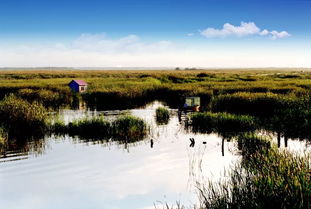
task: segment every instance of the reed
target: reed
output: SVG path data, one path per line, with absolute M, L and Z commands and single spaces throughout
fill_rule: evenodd
M 38 135 L 43 135 L 47 129 L 47 112 L 45 108 L 40 104 L 36 102 L 30 103 L 13 95 L 5 97 L 0 103 L 0 124 L 6 129 L 10 136 Z
M 69 90 L 67 91 L 54 91 L 50 89 L 31 89 L 25 88 L 27 89 L 21 89 L 17 92 L 17 96 L 18 96 L 30 102 L 32 102 L 36 101 L 42 104 L 46 107 L 53 107 L 55 108 L 64 105 L 70 104 L 72 100 L 71 97 L 73 96 Z
M 231 133 L 250 132 L 255 131 L 257 127 L 255 118 L 251 116 L 245 115 L 237 115 L 226 113 L 216 113 L 206 112 L 204 113 L 196 113 L 191 116 L 191 121 L 192 121 L 191 125 L 193 130 L 196 132 L 210 133 L 213 132 L 219 133 L 224 135 L 227 133 Z
M 249 114 L 264 117 L 269 116 L 276 113 L 276 111 L 280 109 L 289 108 L 295 104 L 295 101 L 298 101 L 298 98 L 283 96 L 271 93 L 254 93 L 240 92 L 238 93 L 222 95 L 214 99 L 212 103 L 212 107 L 213 111 L 218 112 L 228 112 L 238 114 Z
M 68 124 L 68 133 L 71 135 L 76 135 L 80 136 L 84 138 L 97 138 L 106 139 L 110 137 L 110 132 L 111 124 L 107 121 L 105 120 L 103 116 L 97 116 L 99 117 L 86 118 L 81 120 L 73 121 L 74 122 Z
M 1 126 L 0 129 L 0 152 L 5 146 L 7 141 L 7 137 L 5 131 Z
M 119 141 L 128 142 L 134 142 L 143 139 L 147 132 L 147 127 L 145 123 L 142 119 L 132 116 L 121 116 L 115 120 L 111 122 L 107 121 L 103 116 L 98 116 L 94 117 L 77 120 L 72 122 L 67 125 L 62 121 L 57 120 L 51 127 L 51 133 L 55 133 L 59 135 L 68 134 L 72 136 L 77 136 L 88 139 L 111 139 Z
M 247 157 L 240 163 L 235 166 L 230 173 L 230 177 L 216 183 L 210 182 L 206 185 L 200 185 L 201 208 L 218 209 L 231 209 L 235 208 L 248 209 L 280 208 L 305 209 L 310 208 L 311 200 L 311 154 L 304 155 L 292 153 L 285 150 L 279 150 L 273 146 L 270 148 L 266 142 L 261 142 L 262 138 L 252 135 L 245 135 L 240 137 L 241 140 L 248 143 L 243 145 L 244 153 Z
M 51 124 L 50 125 L 49 129 L 50 133 L 51 133 L 59 135 L 67 134 L 68 132 L 68 128 L 64 121 L 59 119 L 57 119 Z
M 129 141 L 127 142 L 142 140 L 145 136 L 147 133 L 147 127 L 144 121 L 144 120 L 141 119 L 134 116 L 122 116 L 113 121 L 112 124 L 112 134 L 116 139 L 124 141 Z
M 156 120 L 158 124 L 167 124 L 169 120 L 170 114 L 169 115 L 169 110 L 167 108 L 163 107 L 158 107 L 156 110 Z
M 205 71 L 207 70 L 149 71 L 76 71 L 69 69 L 49 71 L 44 69 L 35 71 L 0 71 L 0 98 L 10 93 L 15 93 L 31 102 L 35 99 L 47 106 L 51 105 L 60 106 L 65 104 L 70 106 L 73 95 L 68 88 L 68 84 L 71 79 L 81 79 L 86 80 L 89 84 L 88 92 L 82 96 L 89 106 L 98 109 L 111 109 L 115 107 L 119 109 L 124 109 L 144 105 L 147 101 L 160 100 L 166 102 L 171 106 L 177 107 L 182 104 L 184 96 L 201 96 L 202 106 L 209 107 L 212 97 L 214 102 L 214 108 L 225 108 L 224 102 L 222 96 L 225 95 L 245 93 L 253 94 L 269 94 L 279 96 L 292 97 L 292 95 L 299 97 L 308 97 L 311 89 L 311 74 L 307 72 L 290 71 L 286 71 L 248 70 L 213 70 Z M 269 98 L 274 96 L 267 95 L 265 100 L 274 99 L 279 100 L 279 98 Z M 230 100 L 234 102 L 234 98 Z

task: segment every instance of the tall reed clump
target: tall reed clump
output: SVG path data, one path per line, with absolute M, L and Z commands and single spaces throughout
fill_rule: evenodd
M 147 132 L 147 128 L 145 123 L 142 119 L 132 116 L 122 116 L 118 118 L 112 122 L 105 120 L 103 116 L 96 116 L 98 117 L 87 118 L 76 120 L 66 125 L 61 121 L 56 121 L 53 125 L 51 129 L 51 133 L 62 134 L 68 134 L 74 136 L 79 136 L 83 138 L 102 139 L 107 139 L 112 138 L 116 140 L 123 141 L 131 142 L 137 141 L 143 139 Z
M 101 116 L 97 117 L 87 118 L 85 118 L 81 120 L 77 120 L 72 122 L 72 123 L 67 124 L 69 125 L 62 130 L 66 132 L 66 128 L 69 135 L 76 135 L 80 136 L 84 138 L 99 138 L 103 139 L 111 137 L 110 136 L 110 134 L 111 124 L 107 121 Z M 61 124 L 56 123 L 56 130 L 62 131 L 61 128 Z
M 156 110 L 156 120 L 158 124 L 167 124 L 169 120 L 170 114 L 169 115 L 169 110 L 167 108 L 163 107 L 158 107 Z
M 24 100 L 13 95 L 9 95 L 4 98 L 0 103 L 0 123 L 8 132 L 10 136 L 18 136 L 33 135 L 31 136 L 39 135 L 43 135 L 47 129 L 47 112 L 45 108 L 40 104 L 36 102 L 30 103 Z
M 304 155 L 292 153 L 286 150 L 278 150 L 277 148 L 268 146 L 267 142 L 260 142 L 261 138 L 253 135 L 244 135 L 239 139 L 250 144 L 243 145 L 246 152 L 242 153 L 248 157 L 242 159 L 242 163 L 237 164 L 230 173 L 230 177 L 217 183 L 209 182 L 209 184 L 200 187 L 201 204 L 201 208 L 216 209 L 260 209 L 273 208 L 296 209 L 309 209 L 311 204 L 311 157 L 310 153 Z M 249 147 L 253 150 L 247 151 Z M 253 149 L 255 145 L 257 150 Z
M 205 113 L 196 113 L 191 116 L 192 123 L 192 127 L 195 132 L 201 132 L 206 133 L 215 132 L 224 134 L 227 133 L 250 132 L 256 130 L 256 122 L 254 117 L 246 115 L 237 115 L 226 113 L 215 113 L 207 112 Z
M 113 121 L 112 124 L 112 134 L 116 139 L 124 141 L 137 141 L 143 139 L 147 132 L 147 127 L 144 121 L 144 120 L 141 119 L 134 116 L 122 116 Z

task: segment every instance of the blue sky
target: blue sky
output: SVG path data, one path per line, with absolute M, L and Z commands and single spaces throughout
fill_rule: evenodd
M 150 62 L 149 66 L 155 66 L 161 60 L 159 56 L 165 52 L 171 51 L 170 57 L 176 52 L 175 62 L 162 62 L 160 66 L 176 66 L 178 58 L 201 55 L 202 60 L 193 59 L 186 63 L 180 64 L 185 66 L 222 67 L 220 62 L 203 62 L 203 57 L 210 53 L 217 51 L 219 58 L 228 51 L 240 53 L 237 58 L 238 62 L 231 67 L 243 66 L 242 61 L 243 53 L 256 55 L 266 50 L 274 53 L 288 51 L 287 57 L 293 56 L 290 51 L 300 52 L 296 55 L 307 59 L 310 52 L 311 30 L 311 0 L 286 0 L 280 1 L 250 0 L 132 0 L 98 1 L 74 0 L 56 0 L 52 1 L 38 0 L 12 0 L 8 1 L 1 1 L 0 12 L 0 66 L 38 66 L 42 65 L 57 66 L 71 65 L 78 55 L 72 52 L 79 50 L 79 60 L 85 52 L 85 61 L 92 55 L 93 64 L 85 62 L 75 65 L 91 66 L 95 65 L 102 66 L 142 66 L 147 63 L 139 62 L 139 53 L 152 52 L 159 57 L 153 60 L 149 56 Z M 61 60 L 56 57 L 49 62 L 37 62 L 35 52 L 44 57 L 52 56 L 51 50 L 56 54 L 55 50 L 59 50 L 67 56 Z M 259 66 L 283 66 L 281 57 L 276 57 L 274 62 L 263 63 Z M 310 61 L 295 61 L 286 64 L 299 67 L 311 65 Z M 119 63 L 106 61 L 112 57 L 120 60 Z M 135 56 L 135 62 L 129 62 L 131 56 Z M 128 57 L 122 61 L 125 51 Z M 244 58 L 249 64 L 252 59 Z M 91 44 L 103 47 L 91 47 Z M 110 49 L 115 53 L 111 53 L 105 49 Z M 180 52 L 187 52 L 181 56 Z M 11 49 L 6 54 L 6 49 Z M 34 52 L 28 51 L 35 48 Z M 24 49 L 26 54 L 21 54 Z M 32 53 L 32 58 L 27 59 Z M 226 56 L 222 56 L 225 62 Z M 138 46 L 138 50 L 133 49 Z

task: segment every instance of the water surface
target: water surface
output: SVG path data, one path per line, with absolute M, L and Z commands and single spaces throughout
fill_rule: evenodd
M 89 208 L 93 209 L 136 208 L 154 208 L 154 205 L 173 204 L 177 201 L 186 205 L 192 205 L 198 203 L 195 182 L 204 179 L 218 179 L 223 171 L 240 158 L 234 142 L 224 142 L 224 154 L 222 150 L 222 139 L 215 134 L 196 134 L 185 131 L 184 127 L 179 122 L 175 110 L 171 110 L 172 116 L 167 125 L 157 125 L 155 119 L 155 109 L 161 104 L 156 102 L 141 109 L 135 109 L 128 111 L 134 115 L 144 119 L 150 127 L 150 132 L 144 141 L 128 144 L 122 144 L 113 141 L 87 140 L 66 136 L 49 136 L 42 140 L 29 143 L 26 148 L 12 148 L 0 160 L 0 202 L 1 208 L 18 209 L 63 209 L 82 209 Z M 106 115 L 107 119 L 111 120 L 124 112 L 114 112 L 79 111 L 68 110 L 60 112 L 67 123 L 80 117 L 102 114 Z M 195 147 L 189 147 L 189 137 L 195 138 Z M 288 141 L 288 147 L 297 142 Z M 150 142 L 152 138 L 155 141 L 152 148 Z M 298 142 L 298 149 L 305 145 Z

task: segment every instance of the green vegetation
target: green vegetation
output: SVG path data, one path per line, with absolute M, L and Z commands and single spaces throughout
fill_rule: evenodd
M 271 116 L 271 114 L 276 114 L 278 110 L 291 108 L 294 108 L 305 105 L 305 100 L 310 98 L 299 98 L 295 95 L 282 95 L 271 93 L 259 93 L 241 92 L 236 93 L 221 95 L 214 99 L 212 103 L 212 107 L 213 111 L 220 112 L 228 112 L 238 114 L 249 114 L 262 117 L 267 116 Z
M 295 209 L 310 208 L 311 200 L 311 156 L 307 155 L 293 154 L 288 151 L 280 151 L 274 147 L 270 147 L 269 143 L 265 141 L 262 142 L 262 138 L 252 135 L 244 135 L 239 138 L 243 151 L 243 158 L 242 163 L 236 165 L 230 173 L 230 177 L 215 184 L 211 182 L 207 185 L 201 185 L 200 191 L 202 204 L 201 208 L 220 209 L 237 208 L 244 209 L 286 208 Z M 242 141 L 247 143 L 242 146 Z
M 61 121 L 56 121 L 52 127 L 51 130 L 52 133 L 61 134 L 68 134 L 74 136 L 79 136 L 83 138 L 90 139 L 108 139 L 112 138 L 115 140 L 127 142 L 134 142 L 140 140 L 144 138 L 147 132 L 147 127 L 145 123 L 142 119 L 132 116 L 121 116 L 112 122 L 105 120 L 103 116 L 96 116 L 98 117 L 86 118 L 74 121 L 66 125 Z
M 281 136 L 311 140 L 311 72 L 282 70 L 250 70 L 246 71 L 228 70 L 129 71 L 4 71 L 0 72 L 0 128 L 0 146 L 18 146 L 17 140 L 11 143 L 9 137 L 21 137 L 46 134 L 48 128 L 46 107 L 58 108 L 65 106 L 72 106 L 81 100 L 85 101 L 89 108 L 98 110 L 113 109 L 124 109 L 142 106 L 154 100 L 162 101 L 172 108 L 182 107 L 185 96 L 200 96 L 203 113 L 196 113 L 191 116 L 191 127 L 193 131 L 207 133 L 215 132 L 226 138 L 236 137 L 238 146 L 241 151 L 242 159 L 241 163 L 237 164 L 230 173 L 230 178 L 215 184 L 202 185 L 200 189 L 202 208 L 209 208 L 216 209 L 221 208 L 232 209 L 257 208 L 290 208 L 297 209 L 310 208 L 311 202 L 311 159 L 309 153 L 304 156 L 278 150 L 266 139 L 254 135 L 254 131 L 262 129 L 277 133 Z M 111 122 L 99 116 L 75 121 L 66 125 L 62 121 L 57 121 L 50 127 L 50 133 L 65 134 L 91 139 L 117 140 L 121 142 L 134 142 L 144 138 L 148 130 L 144 120 L 131 116 L 122 116 Z M 70 91 L 67 84 L 73 79 L 82 79 L 89 83 L 88 91 L 83 94 L 75 94 Z M 169 116 L 168 109 L 160 108 L 155 111 L 158 123 L 167 123 Z M 42 141 L 36 141 L 38 147 L 42 146 Z M 18 141 L 22 145 L 25 140 Z
M 221 101 L 216 99 L 220 96 L 242 92 L 249 93 L 263 93 L 268 94 L 268 99 L 273 99 L 270 94 L 275 94 L 275 96 L 284 96 L 285 100 L 292 97 L 295 100 L 302 96 L 307 98 L 311 88 L 311 74 L 307 70 L 306 72 L 283 70 L 246 70 L 242 71 L 234 70 L 208 70 L 166 71 L 76 71 L 67 69 L 62 71 L 58 70 L 50 71 L 46 70 L 36 71 L 4 71 L 0 72 L 0 98 L 9 93 L 15 93 L 28 100 L 37 100 L 45 105 L 54 107 L 71 104 L 75 96 L 68 87 L 68 83 L 73 79 L 81 79 L 89 82 L 89 88 L 86 94 L 82 95 L 83 99 L 87 102 L 88 106 L 99 109 L 123 109 L 135 107 L 143 105 L 150 101 L 157 99 L 165 102 L 172 107 L 177 107 L 181 105 L 184 96 L 200 96 L 203 108 L 209 108 L 213 99 L 213 108 L 217 109 L 223 106 Z
M 88 108 L 100 110 L 127 109 L 142 106 L 154 100 L 162 101 L 172 108 L 182 107 L 185 96 L 199 96 L 201 100 L 201 110 L 215 112 L 226 112 L 234 114 L 255 116 L 258 121 L 257 125 L 261 128 L 286 135 L 293 138 L 311 139 L 311 71 L 302 72 L 298 69 L 283 69 L 277 70 L 273 69 L 247 70 L 186 70 L 166 71 L 162 70 L 140 71 L 82 71 L 67 69 L 63 70 L 11 71 L 0 71 L 0 98 L 13 93 L 31 103 L 36 102 L 48 107 L 56 108 L 67 106 L 74 108 L 79 107 L 79 101 L 85 101 Z M 72 93 L 67 85 L 73 79 L 81 79 L 86 81 L 89 85 L 88 91 L 82 95 Z
M 5 147 L 7 140 L 6 134 L 3 128 L 0 127 L 0 151 Z
M 71 97 L 73 97 L 73 95 L 69 95 L 72 93 L 67 92 L 55 91 L 47 89 L 32 89 L 24 88 L 26 89 L 21 89 L 17 92 L 17 96 L 18 96 L 30 102 L 36 101 L 42 104 L 47 107 L 59 107 L 63 105 L 71 104 Z
M 30 103 L 13 95 L 9 95 L 4 98 L 0 103 L 0 123 L 3 128 L 8 132 L 9 136 L 25 136 L 30 135 L 32 136 L 43 135 L 47 129 L 47 112 L 45 108 L 40 104 L 36 102 Z
M 88 108 L 100 110 L 124 109 L 142 106 L 154 100 L 162 101 L 172 108 L 182 107 L 185 96 L 199 96 L 201 100 L 201 110 L 215 112 L 225 112 L 234 114 L 255 116 L 258 127 L 295 138 L 309 139 L 311 135 L 311 71 L 302 72 L 298 69 L 288 69 L 232 70 L 184 70 L 166 71 L 162 70 L 140 71 L 83 71 L 66 69 L 62 70 L 12 71 L 0 71 L 0 98 L 13 93 L 18 97 L 26 100 L 30 103 L 37 103 L 49 107 L 56 108 L 67 106 L 72 108 L 79 107 L 79 101 L 85 101 Z M 82 95 L 72 93 L 67 84 L 73 79 L 81 79 L 86 81 L 89 85 L 88 91 Z
M 147 127 L 145 123 L 142 119 L 132 116 L 122 116 L 113 121 L 112 124 L 112 135 L 116 138 L 120 140 L 133 141 L 137 141 L 143 139 L 147 132 Z
M 99 138 L 102 139 L 106 139 L 110 137 L 110 134 L 111 124 L 107 121 L 101 116 L 98 117 L 86 118 L 79 120 L 74 121 L 66 125 L 61 121 L 56 121 L 54 125 L 53 124 L 53 129 L 52 131 L 59 134 L 64 134 L 68 133 L 70 135 L 75 135 L 80 136 L 84 138 L 91 138 L 95 139 Z
M 156 110 L 156 120 L 158 124 L 167 124 L 169 120 L 170 115 L 169 114 L 169 110 L 167 108 L 163 107 L 158 107 Z
M 257 128 L 256 126 L 256 122 L 254 117 L 246 115 L 237 115 L 226 113 L 215 113 L 208 112 L 204 113 L 196 113 L 191 116 L 192 123 L 191 123 L 193 131 L 198 132 L 209 133 L 214 132 L 219 133 L 223 135 L 227 135 L 234 134 L 242 132 L 249 132 L 253 131 Z

